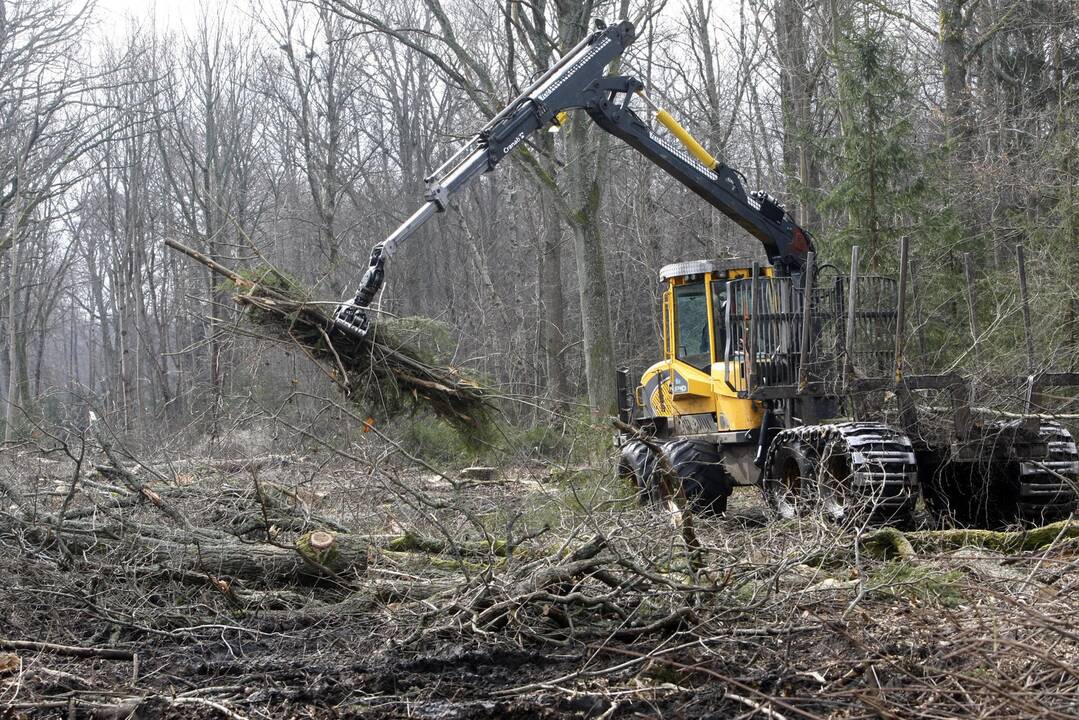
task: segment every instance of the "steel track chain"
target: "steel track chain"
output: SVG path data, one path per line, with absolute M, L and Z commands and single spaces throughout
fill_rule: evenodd
M 1077 504 L 1076 486 L 1079 481 L 1079 450 L 1070 432 L 1056 421 L 1042 421 L 1039 430 L 1039 437 L 1046 442 L 1048 449 L 1047 457 L 1040 461 L 1024 461 L 1019 464 L 1019 513 L 1021 517 L 1037 520 L 1065 517 L 1075 511 Z
M 791 448 L 813 466 L 810 472 L 811 485 L 825 513 L 837 519 L 844 519 L 852 515 L 882 522 L 907 522 L 910 518 L 919 492 L 916 459 L 911 441 L 904 433 L 886 424 L 875 422 L 847 422 L 834 424 L 803 426 L 780 431 L 771 444 L 766 458 L 763 476 L 767 482 L 777 480 L 774 464 L 777 452 L 784 447 Z M 821 458 L 841 458 L 851 471 L 842 488 L 829 488 L 822 481 Z

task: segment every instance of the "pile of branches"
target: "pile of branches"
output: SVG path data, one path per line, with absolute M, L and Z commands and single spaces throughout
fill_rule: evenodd
M 272 267 L 240 273 L 229 269 L 205 255 L 174 240 L 167 239 L 168 246 L 205 265 L 231 283 L 235 301 L 247 310 L 248 319 L 273 338 L 294 343 L 352 400 L 362 403 L 378 402 L 382 410 L 391 413 L 409 407 L 425 407 L 457 429 L 467 440 L 488 434 L 491 415 L 490 394 L 477 383 L 462 375 L 456 368 L 437 365 L 431 356 L 421 348 L 421 342 L 410 342 L 404 323 L 381 318 L 364 337 L 340 331 L 335 325 L 331 313 L 335 305 L 312 301 L 298 282 Z

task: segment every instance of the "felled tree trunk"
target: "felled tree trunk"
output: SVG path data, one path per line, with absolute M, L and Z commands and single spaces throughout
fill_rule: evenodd
M 344 534 L 316 531 L 301 535 L 294 548 L 267 544 L 227 543 L 190 545 L 168 541 L 155 543 L 154 560 L 162 564 L 169 563 L 170 567 L 198 571 L 213 575 L 269 582 L 303 582 L 321 578 L 348 578 L 366 573 L 367 564 L 367 544 L 362 540 Z
M 363 538 L 325 531 L 313 531 L 300 536 L 295 546 L 238 542 L 226 534 L 192 533 L 173 531 L 154 537 L 143 534 L 129 535 L 122 541 L 110 541 L 103 536 L 85 532 L 75 524 L 69 524 L 59 535 L 67 548 L 88 551 L 102 548 L 123 547 L 130 561 L 140 565 L 165 567 L 175 572 L 194 572 L 214 577 L 239 579 L 267 585 L 301 584 L 320 579 L 349 580 L 366 573 L 368 545 Z

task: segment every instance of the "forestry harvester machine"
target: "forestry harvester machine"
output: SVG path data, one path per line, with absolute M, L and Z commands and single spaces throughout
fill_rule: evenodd
M 570 110 L 582 110 L 602 129 L 620 138 L 762 242 L 768 261 L 706 260 L 677 263 L 661 268 L 663 357 L 645 372 L 634 388 L 625 369 L 617 375 L 622 428 L 620 471 L 635 480 L 646 498 L 658 493 L 661 449 L 697 510 L 722 511 L 735 485 L 759 485 L 774 513 L 787 518 L 810 508 L 836 519 L 897 523 L 909 522 L 920 492 L 931 510 L 969 524 L 996 525 L 1016 521 L 1040 522 L 1075 511 L 1079 456 L 1069 431 L 1054 421 L 1022 413 L 1009 420 L 976 420 L 970 407 L 971 383 L 957 375 L 906 375 L 902 366 L 907 265 L 905 241 L 901 246 L 900 279 L 859 275 L 856 247 L 849 276 L 833 272 L 826 283 L 810 237 L 770 194 L 745 192 L 743 175 L 714 158 L 669 114 L 652 103 L 637 77 L 605 72 L 634 39 L 634 25 L 626 20 L 608 27 L 597 21 L 597 29 L 565 54 L 428 178 L 424 205 L 375 248 L 354 300 L 337 307 L 334 324 L 343 332 L 362 337 L 370 330 L 370 305 L 383 284 L 386 263 L 398 247 L 461 191 L 537 132 L 562 126 Z M 948 398 L 948 428 L 925 428 L 914 403 L 916 391 L 938 391 Z M 1079 375 L 1053 374 L 1026 378 L 1028 398 L 1048 386 L 1079 384 Z M 638 98 L 667 132 L 658 136 L 632 106 Z

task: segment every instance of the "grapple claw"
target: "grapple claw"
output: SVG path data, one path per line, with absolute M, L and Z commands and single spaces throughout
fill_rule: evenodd
M 354 339 L 362 340 L 369 333 L 371 326 L 370 316 L 360 307 L 353 303 L 346 303 L 338 304 L 333 315 L 333 323 L 335 327 Z

